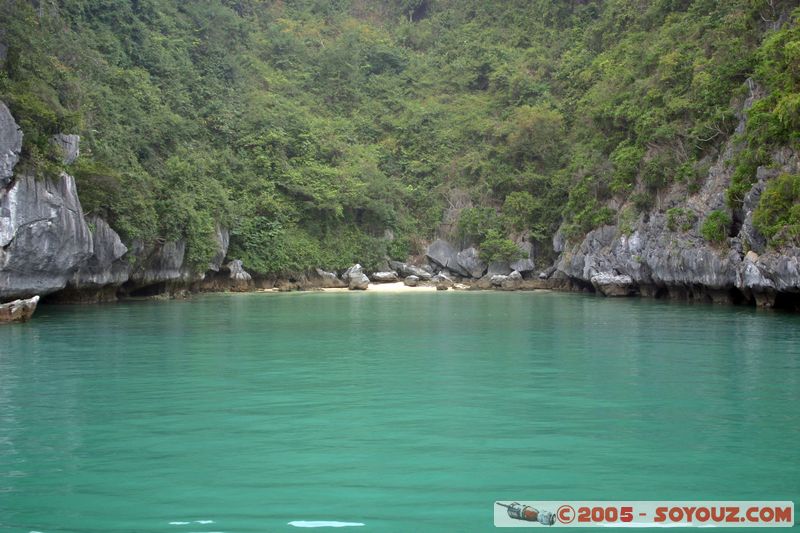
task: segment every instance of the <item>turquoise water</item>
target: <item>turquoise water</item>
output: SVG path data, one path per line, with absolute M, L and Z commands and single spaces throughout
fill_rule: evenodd
M 104 306 L 43 306 L 32 323 L 0 327 L 0 530 L 30 532 L 254 532 L 294 530 L 291 521 L 331 520 L 366 524 L 353 531 L 483 531 L 491 529 L 494 500 L 623 499 L 800 500 L 800 317 L 745 309 L 548 293 L 447 293 L 413 294 L 257 294 L 200 296 L 188 301 L 124 303 Z

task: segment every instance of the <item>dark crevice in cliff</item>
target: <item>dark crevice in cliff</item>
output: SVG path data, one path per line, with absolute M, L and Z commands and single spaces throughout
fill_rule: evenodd
M 796 312 L 800 311 L 800 293 L 779 292 L 775 296 L 773 308 L 777 310 Z

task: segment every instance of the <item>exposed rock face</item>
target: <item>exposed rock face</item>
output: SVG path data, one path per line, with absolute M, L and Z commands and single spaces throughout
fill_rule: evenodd
M 461 276 L 469 276 L 470 274 L 459 264 L 457 254 L 454 248 L 447 242 L 442 239 L 438 239 L 430 244 L 426 252 L 427 258 L 440 267 L 447 269 Z
M 453 280 L 444 274 L 440 273 L 433 277 L 432 280 L 435 284 L 437 290 L 446 290 L 453 286 Z
M 0 298 L 26 297 L 36 294 L 47 294 L 64 288 L 80 265 L 92 255 L 93 239 L 85 220 L 78 198 L 74 178 L 63 173 L 57 181 L 37 180 L 31 177 L 17 177 L 9 189 L 0 190 Z
M 230 289 L 233 291 L 244 291 L 249 290 L 252 284 L 252 277 L 248 272 L 244 270 L 242 261 L 238 259 L 229 262 L 225 267 L 230 273 L 229 277 L 231 281 Z
M 503 289 L 508 290 L 515 290 L 519 289 L 521 285 L 523 280 L 522 276 L 519 272 L 515 270 L 510 274 L 502 281 L 500 285 Z
M 392 271 L 386 272 L 376 272 L 371 275 L 372 281 L 379 283 L 387 283 L 394 282 L 398 281 L 398 276 L 396 272 Z
M 222 265 L 227 254 L 228 246 L 229 248 L 230 237 L 229 230 L 218 225 L 215 227 L 215 239 L 217 247 L 216 252 L 208 267 L 209 271 L 218 272 Z
M 508 279 L 508 275 L 494 275 L 490 277 L 491 286 L 497 287 L 501 287 Z M 488 273 L 487 276 L 489 276 Z
M 330 288 L 343 287 L 347 285 L 341 280 L 337 276 L 334 272 L 329 272 L 321 269 L 317 268 L 314 270 L 321 280 L 320 287 Z
M 629 296 L 635 294 L 636 288 L 632 278 L 626 275 L 615 275 L 609 272 L 605 272 L 591 276 L 591 282 L 598 292 L 606 296 L 617 297 Z
M 743 201 L 742 213 L 734 213 L 732 218 L 742 220 L 741 227 L 721 245 L 706 242 L 701 233 L 702 222 L 712 210 L 729 211 L 725 202 L 725 193 L 730 184 L 733 167 L 730 163 L 738 148 L 734 139 L 724 146 L 720 155 L 713 164 L 700 190 L 694 194 L 688 194 L 684 186 L 678 183 L 661 195 L 659 208 L 640 216 L 629 233 L 622 232 L 615 226 L 604 226 L 589 232 L 579 243 L 567 244 L 561 231 L 554 238 L 554 249 L 564 248 L 556 266 L 558 270 L 570 278 L 586 285 L 590 283 L 603 293 L 628 293 L 636 288 L 646 294 L 708 299 L 714 301 L 730 301 L 738 293 L 765 306 L 771 306 L 778 292 L 800 293 L 800 250 L 790 246 L 780 250 L 766 250 L 766 241 L 751 223 L 762 192 L 770 180 L 783 173 L 800 174 L 800 153 L 787 148 L 774 153 L 772 165 L 758 168 L 755 183 Z M 680 207 L 696 221 L 691 227 L 670 229 L 666 212 L 670 207 Z M 744 127 L 744 116 L 740 115 L 740 129 Z M 754 95 L 747 102 L 752 103 Z
M 363 273 L 363 268 L 360 264 L 356 264 L 345 270 L 346 271 L 342 274 L 341 278 L 345 283 L 349 283 L 352 276 L 353 277 L 357 277 Z
M 362 272 L 355 274 L 351 274 L 349 277 L 348 286 L 349 290 L 366 290 L 369 285 L 369 278 Z
M 18 161 L 21 150 L 23 134 L 14 119 L 9 110 L 4 103 L 0 102 L 0 187 L 4 187 L 9 183 L 13 173 L 13 169 Z
M 502 261 L 497 261 L 490 263 L 488 267 L 487 276 L 503 275 L 505 276 L 509 275 L 512 271 L 508 262 Z
M 478 250 L 473 247 L 470 247 L 459 252 L 456 256 L 456 260 L 463 270 L 467 272 L 469 276 L 476 279 L 482 277 L 487 268 L 487 264 L 480 259 Z
M 182 240 L 151 244 L 138 240 L 133 240 L 129 254 L 135 258 L 129 277 L 129 283 L 134 286 L 142 287 L 155 284 L 174 281 L 191 281 L 195 278 L 190 272 L 183 268 L 186 247 L 186 243 Z
M 5 304 L 0 305 L 0 323 L 7 322 L 23 322 L 29 320 L 35 311 L 40 298 L 38 295 L 26 300 L 19 299 Z
M 71 164 L 79 157 L 80 153 L 79 145 L 81 136 L 72 134 L 57 134 L 52 137 L 52 142 L 59 150 L 62 155 L 62 160 L 64 164 Z
M 424 268 L 396 261 L 389 261 L 389 265 L 393 270 L 397 271 L 399 275 L 407 277 L 410 276 L 415 276 L 422 280 L 429 280 L 432 278 L 433 274 Z
M 119 261 L 128 251 L 127 247 L 123 244 L 118 234 L 103 220 L 95 215 L 86 220 L 92 230 L 92 253 L 79 267 L 68 284 L 75 289 L 90 288 L 98 288 L 106 286 L 120 286 L 128 280 L 129 272 L 129 264 Z
M 411 275 L 404 279 L 404 285 L 411 287 L 415 287 L 417 286 L 419 282 L 419 278 L 417 276 Z
M 534 248 L 533 244 L 524 238 L 520 238 L 515 241 L 517 245 L 522 253 L 522 257 L 519 259 L 510 263 L 509 266 L 512 270 L 522 273 L 531 272 L 535 269 L 534 260 Z

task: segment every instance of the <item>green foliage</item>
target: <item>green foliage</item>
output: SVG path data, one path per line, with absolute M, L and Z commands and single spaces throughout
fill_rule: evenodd
M 495 261 L 513 261 L 522 257 L 522 253 L 518 246 L 511 240 L 504 236 L 500 231 L 494 230 L 490 230 L 481 244 L 479 252 L 482 260 L 488 263 Z
M 723 243 L 727 238 L 729 229 L 732 222 L 731 216 L 727 212 L 719 210 L 714 210 L 707 216 L 702 225 L 701 230 L 704 239 L 709 242 L 717 244 Z
M 669 230 L 674 232 L 679 231 L 686 232 L 693 228 L 697 220 L 697 216 L 694 212 L 687 208 L 675 207 L 667 210 L 667 226 Z
M 488 207 L 470 207 L 465 208 L 460 211 L 457 225 L 460 236 L 464 239 L 476 242 L 480 242 L 484 240 L 489 232 L 493 231 L 498 232 L 501 227 L 501 221 L 495 209 Z
M 783 174 L 770 182 L 762 193 L 758 206 L 753 214 L 753 224 L 768 240 L 771 245 L 778 246 L 786 244 L 800 244 L 800 175 Z
M 400 259 L 435 234 L 451 191 L 458 190 L 481 202 L 462 211 L 457 225 L 461 237 L 503 252 L 502 232 L 528 232 L 535 241 L 546 242 L 562 222 L 571 237 L 616 220 L 633 222 L 634 210 L 620 215 L 608 206 L 630 201 L 638 211 L 651 208 L 657 191 L 678 181 L 697 188 L 700 162 L 731 134 L 736 121 L 730 103 L 750 75 L 767 89 L 767 96 L 752 107 L 728 198 L 736 206 L 775 146 L 796 143 L 800 121 L 798 24 L 765 34 L 763 19 L 772 9 L 785 10 L 790 2 L 741 0 L 503 2 L 405 0 L 388 2 L 302 0 L 295 2 L 176 2 L 172 0 L 36 2 L 9 0 L 0 3 L 0 39 L 10 48 L 0 67 L 0 94 L 25 132 L 22 169 L 49 176 L 62 169 L 49 138 L 58 132 L 82 135 L 81 158 L 72 166 L 85 210 L 105 217 L 126 240 L 186 239 L 189 261 L 201 270 L 213 251 L 216 225 L 232 229 L 231 257 L 241 257 L 252 270 L 270 275 L 315 267 L 340 268 L 356 261 L 377 265 L 387 254 Z M 379 237 L 388 228 L 397 236 L 389 244 Z

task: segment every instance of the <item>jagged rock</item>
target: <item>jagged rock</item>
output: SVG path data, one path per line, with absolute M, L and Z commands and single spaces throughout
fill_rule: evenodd
M 150 244 L 139 240 L 134 240 L 129 251 L 131 257 L 132 269 L 128 281 L 135 287 L 143 287 L 159 283 L 178 281 L 195 281 L 197 277 L 196 273 L 184 268 L 184 263 L 186 243 L 182 238 L 181 240 Z
M 351 274 L 348 278 L 348 286 L 349 290 L 366 290 L 369 285 L 369 278 L 362 272 Z
M 419 281 L 419 277 L 412 275 L 408 276 L 404 279 L 404 285 L 411 287 L 415 287 L 418 285 Z
M 230 237 L 229 230 L 218 225 L 215 227 L 215 234 L 216 252 L 209 265 L 208 269 L 214 272 L 218 272 L 222 265 L 227 254 L 228 246 L 229 248 Z
M 29 176 L 18 177 L 4 193 L 0 192 L 0 298 L 14 298 L 48 294 L 64 288 L 76 270 L 93 253 L 92 236 L 86 223 L 78 198 L 74 179 L 63 172 L 57 181 L 35 179 Z
M 510 263 L 509 266 L 512 271 L 517 271 L 521 273 L 531 272 L 535 269 L 534 260 L 534 247 L 532 243 L 523 238 L 520 238 L 515 241 L 522 254 L 521 258 Z
M 376 272 L 371 275 L 371 280 L 375 282 L 381 283 L 385 283 L 394 282 L 398 281 L 398 276 L 397 272 L 391 271 L 386 272 Z
M 500 287 L 508 280 L 508 276 L 506 275 L 492 275 L 490 278 L 491 285 L 495 287 Z M 487 276 L 489 276 L 488 273 Z
M 457 262 L 463 270 L 467 272 L 470 277 L 478 279 L 486 272 L 487 264 L 480 259 L 478 250 L 472 247 L 460 251 L 456 255 Z
M 521 274 L 517 271 L 513 271 L 501 282 L 500 286 L 504 289 L 507 290 L 515 290 L 519 289 L 522 283 L 523 279 Z
M 78 268 L 69 283 L 70 287 L 78 289 L 87 288 L 98 288 L 106 286 L 120 286 L 128 280 L 129 274 L 129 267 L 126 263 L 118 261 L 127 253 L 128 248 L 123 244 L 118 234 L 102 219 L 96 216 L 91 216 L 86 220 L 92 232 L 92 253 Z
M 437 290 L 446 290 L 453 286 L 453 280 L 445 274 L 439 273 L 431 279 L 435 284 Z
M 345 270 L 346 271 L 342 274 L 341 278 L 345 283 L 349 283 L 352 276 L 358 277 L 361 274 L 363 274 L 363 268 L 360 264 L 356 264 Z
M 321 280 L 320 285 L 325 288 L 338 288 L 346 286 L 346 283 L 339 279 L 335 273 L 322 270 L 323 269 L 316 268 L 315 271 Z
M 23 322 L 29 320 L 35 312 L 40 297 L 37 295 L 29 299 L 20 299 L 4 304 L 0 305 L 0 323 L 7 322 Z
M 396 261 L 389 261 L 390 268 L 397 271 L 399 275 L 406 277 L 411 276 L 415 276 L 422 280 L 430 280 L 434 274 L 423 268 Z
M 615 275 L 609 272 L 603 272 L 595 275 L 591 277 L 591 282 L 598 292 L 606 296 L 613 297 L 620 297 L 633 295 L 636 289 L 632 278 L 627 275 Z
M 552 241 L 553 249 L 556 253 L 560 253 L 564 251 L 566 247 L 567 243 L 567 239 L 564 231 L 562 227 L 559 227 L 553 237 Z
M 491 277 L 492 276 L 501 275 L 505 276 L 509 275 L 513 271 L 510 267 L 508 262 L 502 261 L 496 261 L 489 264 L 487 272 L 487 275 Z
M 551 265 L 553 266 L 549 267 L 545 270 L 539 273 L 538 278 L 544 280 L 549 279 L 556 271 L 556 265 Z
M 426 252 L 426 257 L 442 268 L 445 268 L 461 276 L 469 276 L 470 274 L 459 264 L 457 254 L 455 250 L 450 243 L 442 239 L 438 239 L 430 244 Z
M 10 112 L 4 103 L 0 101 L 0 188 L 4 187 L 9 183 L 13 173 L 13 169 L 19 159 L 22 145 L 23 134 Z
M 62 155 L 62 162 L 65 164 L 71 164 L 79 157 L 80 153 L 79 145 L 80 143 L 80 136 L 73 134 L 56 134 L 51 138 L 51 142 L 56 146 Z
M 243 267 L 243 263 L 239 258 L 228 263 L 226 266 L 230 273 L 230 279 L 235 281 L 246 282 L 253 280 L 251 276 Z

